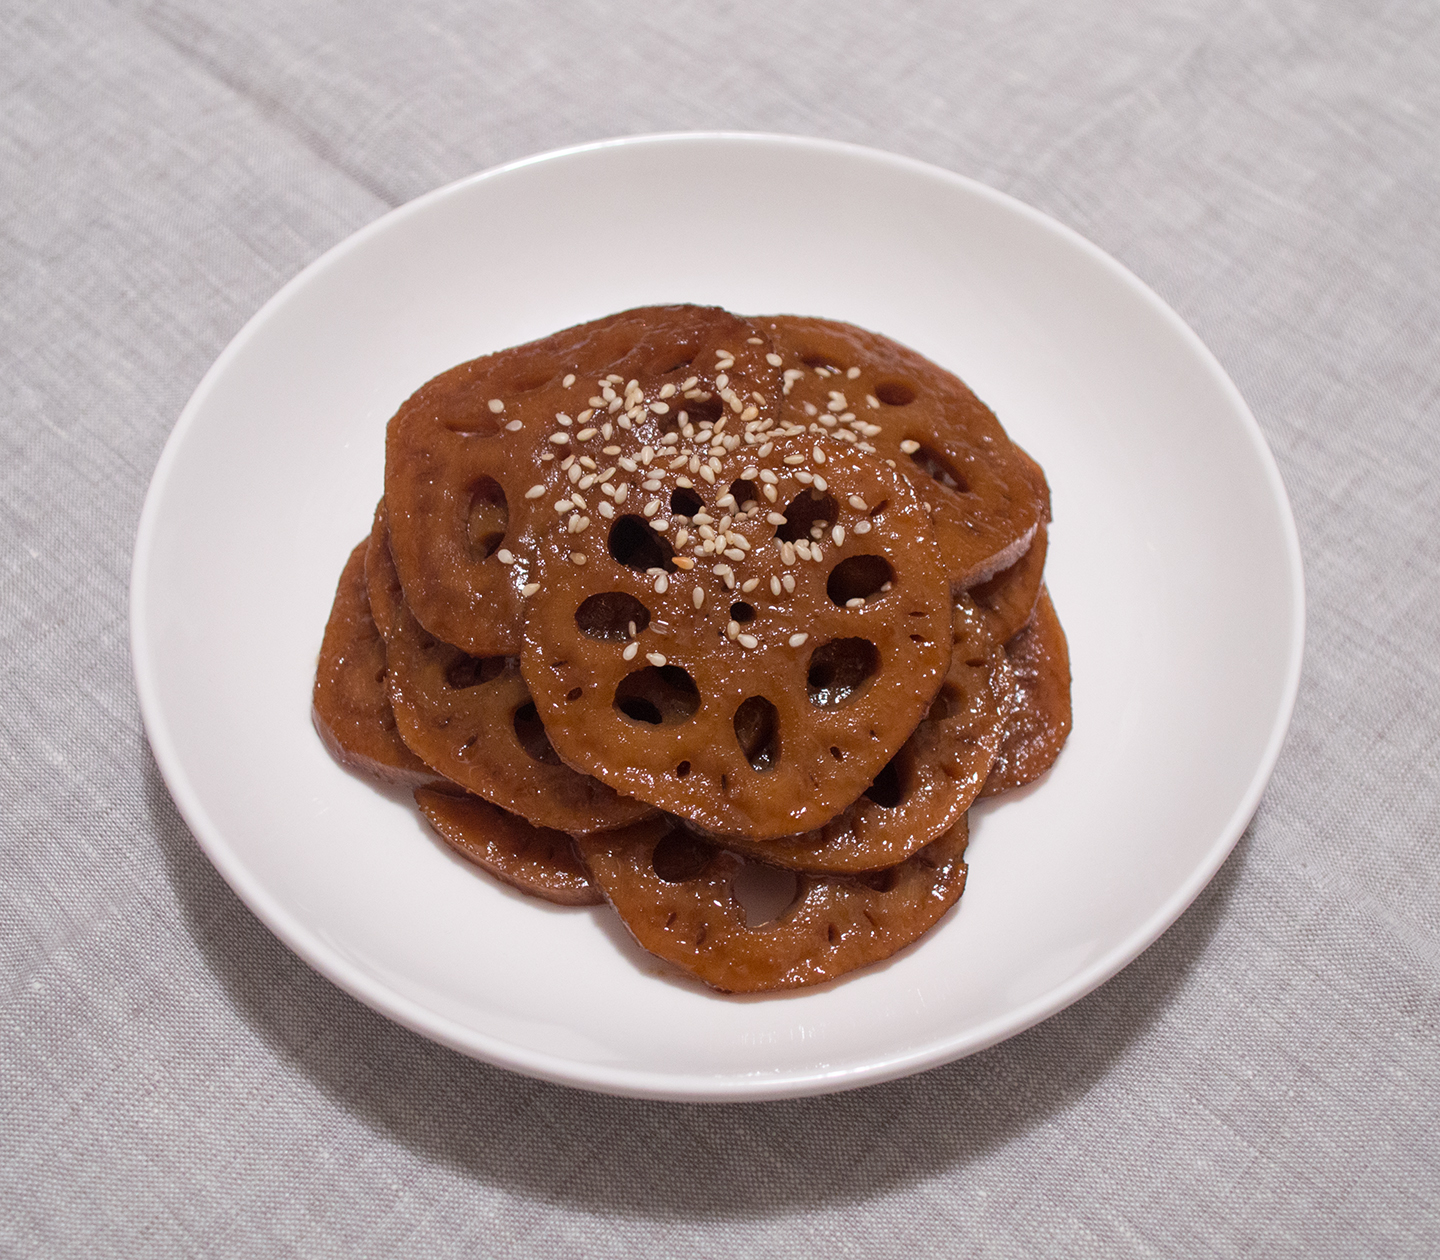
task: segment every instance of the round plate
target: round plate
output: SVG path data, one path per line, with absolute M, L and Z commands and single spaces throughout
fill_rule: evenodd
M 184 817 L 217 868 L 258 916 L 310 965 L 377 1010 L 443 1044 L 528 1074 L 607 1092 L 698 1100 L 775 1097 L 835 1090 L 903 1075 L 985 1048 L 1063 1008 L 1117 972 L 1171 924 L 1219 867 L 1251 816 L 1276 759 L 1297 690 L 1304 601 L 1296 532 L 1274 462 L 1240 395 L 1196 336 L 1134 276 L 1073 232 L 1000 193 L 913 160 L 834 143 L 758 135 L 677 135 L 610 142 L 538 157 L 462 180 L 384 216 L 310 265 L 251 320 L 201 382 L 164 450 L 141 517 L 132 582 L 132 655 L 153 753 Z M 1052 772 L 1032 788 L 972 811 L 969 886 L 958 908 L 912 949 L 835 984 L 786 996 L 724 998 L 674 975 L 637 949 L 607 907 L 566 911 L 515 894 L 449 854 L 405 797 L 387 796 L 332 762 L 310 726 L 310 688 L 323 626 L 346 553 L 366 532 L 382 483 L 384 425 L 399 403 L 427 378 L 458 362 L 627 307 L 664 302 L 715 303 L 743 313 L 800 312 L 845 320 L 889 334 L 963 376 L 1046 470 L 1054 493 L 1048 583 L 1071 642 L 1075 731 Z

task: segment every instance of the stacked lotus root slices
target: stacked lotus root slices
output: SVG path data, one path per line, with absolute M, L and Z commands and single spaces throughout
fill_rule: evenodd
M 893 954 L 931 927 L 962 894 L 969 804 L 1035 779 L 1052 763 L 1070 728 L 1069 669 L 1064 637 L 1042 585 L 1049 506 L 1044 476 L 961 381 L 893 341 L 841 323 L 794 317 L 744 319 L 715 308 L 676 306 L 629 311 L 452 368 L 424 385 L 388 424 L 384 494 L 369 535 L 346 563 L 324 639 L 314 693 L 315 724 L 337 760 L 385 781 L 412 786 L 421 811 L 447 843 L 503 881 L 556 903 L 611 903 L 643 947 L 723 991 L 765 991 L 820 983 Z M 735 885 L 750 863 L 794 873 L 795 897 L 776 919 L 751 928 Z

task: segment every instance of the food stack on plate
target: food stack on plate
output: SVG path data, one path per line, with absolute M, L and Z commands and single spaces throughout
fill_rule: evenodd
M 794 316 L 743 318 L 715 308 L 679 306 L 632 310 L 452 368 L 419 388 L 388 424 L 384 494 L 369 534 L 346 563 L 323 642 L 314 693 L 315 725 L 337 760 L 382 780 L 411 786 L 423 815 L 455 850 L 512 886 L 562 904 L 610 903 L 642 946 L 718 989 L 744 993 L 817 984 L 892 955 L 938 922 L 964 890 L 968 806 L 1033 780 L 1049 768 L 1070 730 L 1069 669 L 1064 637 L 1042 583 L 1050 502 L 1043 474 L 960 380 L 893 341 L 842 323 Z M 742 895 L 756 878 L 785 884 L 786 906 L 763 924 Z

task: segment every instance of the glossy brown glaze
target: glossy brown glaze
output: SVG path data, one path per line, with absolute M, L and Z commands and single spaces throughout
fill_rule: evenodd
M 386 542 L 384 507 L 382 503 L 366 555 L 367 581 L 376 622 L 386 639 L 390 695 L 399 734 L 416 754 L 451 781 L 538 826 L 573 832 L 623 826 L 652 812 L 647 805 L 620 797 L 611 788 L 566 766 L 552 751 L 514 657 L 476 658 L 437 640 L 421 628 L 406 605 Z
M 536 827 L 478 797 L 428 789 L 415 791 L 416 804 L 435 830 L 451 848 L 498 879 L 523 892 L 562 905 L 588 905 L 605 901 L 576 855 L 570 836 L 560 831 Z
M 883 465 L 809 434 L 775 438 L 765 456 L 743 449 L 723 459 L 717 480 L 677 486 L 680 471 L 661 470 L 640 493 L 641 511 L 617 518 L 611 533 L 571 535 L 565 544 L 586 560 L 542 567 L 541 588 L 528 602 L 522 670 L 561 758 L 629 794 L 712 830 L 764 840 L 824 825 L 863 791 L 905 741 L 937 692 L 950 661 L 950 590 L 935 557 L 927 519 L 907 485 Z M 649 547 L 656 537 L 666 546 L 711 522 L 728 525 L 728 551 L 683 568 L 693 555 L 652 550 L 639 565 L 614 544 L 621 528 Z M 722 502 L 743 472 L 757 470 L 776 477 L 774 509 L 741 512 Z M 785 538 L 790 521 L 802 527 L 808 511 L 821 513 L 794 543 Z M 808 469 L 823 469 L 824 492 L 793 476 Z M 590 617 L 596 607 L 626 609 L 625 615 Z M 672 507 L 680 494 L 694 497 L 683 514 Z M 805 465 L 784 463 L 793 452 Z
M 1017 634 L 1032 620 L 1039 598 L 1048 546 L 1048 527 L 1042 524 L 1038 528 L 1030 546 L 1019 560 L 986 581 L 970 588 L 966 593 L 975 603 L 989 625 L 990 633 L 996 641 L 1003 644 Z
M 1015 675 L 1017 704 L 1006 726 L 1004 739 L 981 795 L 993 796 L 1034 781 L 1051 767 L 1068 737 L 1072 721 L 1070 690 L 1071 679 L 1067 641 L 1047 592 L 1043 586 L 1033 622 L 1008 643 L 1006 649 Z
M 934 511 L 935 530 L 944 565 L 957 586 L 968 587 L 1007 567 L 1027 549 L 1036 528 L 1048 519 L 1049 493 L 1039 466 L 1011 441 L 993 414 L 957 377 L 889 338 L 841 322 L 797 316 L 777 316 L 755 320 L 771 335 L 782 362 L 790 406 L 808 403 L 823 414 L 837 401 L 839 414 L 851 413 L 869 421 L 876 431 L 866 435 L 883 459 L 894 460 Z
M 681 306 L 628 311 L 457 366 L 431 380 L 402 405 L 387 429 L 385 494 L 390 515 L 394 558 L 411 611 L 429 632 L 478 656 L 519 654 L 523 587 L 538 577 L 543 551 L 554 551 L 555 499 L 578 491 L 558 465 L 582 456 L 614 466 L 601 450 L 633 424 L 610 402 L 631 380 L 642 379 L 652 401 L 666 384 L 676 388 L 676 409 L 686 404 L 677 387 L 693 376 L 713 389 L 719 346 L 749 349 L 761 372 L 751 377 L 739 361 L 728 371 L 741 397 L 767 386 L 773 370 L 746 345 L 747 327 L 740 319 L 716 308 Z M 588 486 L 583 494 L 592 518 L 603 495 Z M 544 496 L 526 497 L 537 483 L 546 487 Z
M 952 621 L 954 646 L 949 672 L 929 710 L 892 761 L 860 798 L 817 832 L 762 843 L 735 837 L 717 838 L 717 843 L 783 868 L 818 873 L 860 872 L 886 868 L 901 862 L 956 825 L 984 786 L 1014 704 L 1012 671 L 1003 647 L 990 636 L 989 624 L 967 597 L 959 596 Z
M 364 570 L 368 539 L 353 549 L 341 574 L 320 651 L 312 697 L 312 717 L 317 731 L 332 756 L 340 763 L 389 784 L 411 787 L 439 781 L 440 777 L 408 748 L 398 733 L 386 683 L 386 655 L 384 642 L 371 615 Z
M 791 989 L 823 983 L 891 956 L 931 928 L 963 892 L 966 872 L 963 856 L 968 834 L 964 819 L 953 829 L 904 862 L 875 877 L 798 876 L 795 901 L 776 920 L 750 929 L 733 886 L 744 860 L 679 829 L 656 823 L 580 839 L 576 846 L 592 875 L 640 945 L 721 991 L 743 993 Z

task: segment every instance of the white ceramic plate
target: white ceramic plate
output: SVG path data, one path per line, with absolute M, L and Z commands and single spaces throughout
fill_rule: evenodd
M 1128 964 L 1176 918 L 1220 866 L 1252 814 L 1277 756 L 1297 688 L 1304 618 L 1299 548 L 1282 484 L 1255 422 L 1223 370 L 1177 316 L 1120 265 L 1066 228 L 1003 195 L 939 169 L 874 151 L 812 140 L 750 135 L 676 135 L 619 141 L 543 156 L 464 179 L 385 216 L 312 264 L 252 318 L 197 388 L 161 457 L 139 527 L 132 588 L 133 655 L 144 718 L 157 760 L 186 822 L 233 889 L 291 948 L 340 986 L 401 1023 L 467 1053 L 544 1078 L 614 1093 L 694 1099 L 762 1098 L 828 1091 L 899 1076 L 985 1048 L 1065 1007 Z M 1071 643 L 1075 731 L 1053 771 L 1034 788 L 973 812 L 969 886 L 959 907 L 912 950 L 826 988 L 783 997 L 725 998 L 670 976 L 634 946 L 608 909 L 562 910 L 513 894 L 447 853 L 405 799 L 386 796 L 332 763 L 310 727 L 309 695 L 320 636 L 344 556 L 365 533 L 382 483 L 384 423 L 415 386 L 453 363 L 633 305 L 678 301 L 720 304 L 742 313 L 799 312 L 846 320 L 890 334 L 962 375 L 1046 469 L 1055 501 L 1048 581 Z

